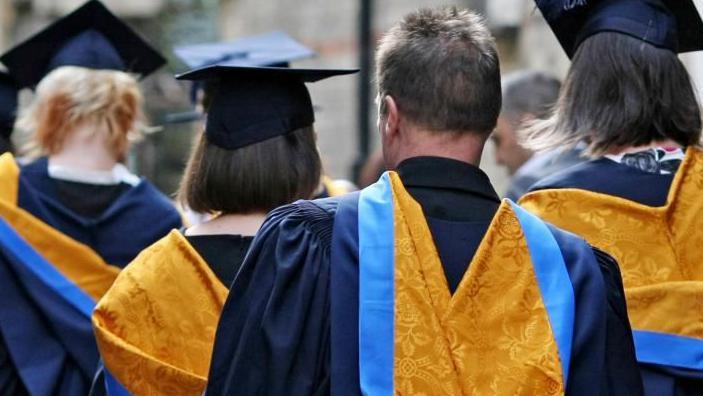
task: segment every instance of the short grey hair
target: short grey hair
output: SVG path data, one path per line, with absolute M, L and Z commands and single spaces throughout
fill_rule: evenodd
M 482 17 L 476 13 L 451 7 L 437 8 L 423 8 L 407 15 L 386 33 L 379 45 L 376 60 L 377 86 L 380 97 L 389 95 L 393 97 L 402 113 L 412 122 L 434 131 L 469 132 L 487 134 L 494 130 L 501 105 L 500 70 L 495 42 Z M 386 113 L 382 105 L 381 112 Z

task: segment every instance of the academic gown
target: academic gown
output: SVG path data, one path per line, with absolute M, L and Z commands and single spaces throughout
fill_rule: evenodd
M 94 382 L 90 396 L 134 394 L 165 395 L 171 394 L 201 395 L 205 387 L 217 321 L 230 285 L 242 262 L 253 238 L 236 235 L 220 235 L 184 236 L 179 230 L 172 230 L 168 235 L 145 250 L 123 270 L 110 289 L 99 302 L 93 314 L 93 323 L 104 367 Z
M 343 197 L 314 201 L 302 201 L 273 211 L 259 233 L 235 281 L 223 311 L 217 333 L 208 387 L 208 394 L 356 394 L 360 394 L 358 321 L 359 271 L 358 266 L 331 262 L 341 254 L 355 256 L 358 250 L 358 227 L 356 220 L 358 193 Z M 499 205 L 499 200 L 485 174 L 476 168 L 453 160 L 427 157 L 407 160 L 398 167 L 400 177 L 410 193 L 421 204 L 438 249 L 448 286 L 454 292 Z M 607 294 L 607 314 L 599 336 L 606 337 L 603 349 L 594 354 L 587 330 L 575 335 L 572 367 L 567 394 L 593 394 L 594 386 L 604 394 L 628 395 L 641 393 L 641 381 L 634 357 L 632 341 L 617 263 L 606 254 L 595 252 Z M 587 321 L 589 312 L 576 312 Z M 589 328 L 585 323 L 576 328 Z
M 96 370 L 99 358 L 89 318 L 95 300 L 78 285 L 67 279 L 29 245 L 4 219 L 0 219 L 0 298 L 3 302 L 3 307 L 0 311 L 0 328 L 3 343 L 0 354 L 3 358 L 0 366 L 0 393 L 5 394 L 53 395 L 58 394 L 86 394 L 89 390 L 92 377 Z
M 636 168 L 618 163 L 607 158 L 599 158 L 582 163 L 539 181 L 530 188 L 530 192 L 535 191 L 554 189 L 577 189 L 595 192 L 621 198 L 648 206 L 655 207 L 663 207 L 666 203 L 675 174 L 656 174 L 643 171 Z M 655 395 L 691 396 L 703 394 L 703 372 L 661 366 L 641 364 L 641 369 L 646 395 Z
M 17 205 L 47 224 L 79 242 L 91 248 L 110 264 L 122 267 L 131 261 L 141 251 L 168 233 L 168 231 L 181 226 L 181 217 L 169 200 L 150 183 L 143 179 L 134 187 L 124 183 L 113 186 L 102 186 L 62 181 L 51 178 L 48 172 L 48 159 L 44 157 L 22 167 L 20 171 Z

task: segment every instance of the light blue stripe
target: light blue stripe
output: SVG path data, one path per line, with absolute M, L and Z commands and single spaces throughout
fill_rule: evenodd
M 361 394 L 379 396 L 394 394 L 393 378 L 394 340 L 394 229 L 393 195 L 389 174 L 385 173 L 378 182 L 361 191 L 358 205 L 359 221 L 358 225 L 359 233 L 359 360 Z
M 103 368 L 104 377 L 107 395 L 110 396 L 130 396 L 130 394 L 112 375 L 106 368 Z
M 87 318 L 90 319 L 96 302 L 87 294 L 75 284 L 66 278 L 51 264 L 41 256 L 23 239 L 17 234 L 13 228 L 0 217 L 0 245 L 9 253 L 19 259 L 18 261 L 26 265 L 28 269 L 38 277 L 42 282 L 55 291 Z
M 527 243 L 542 298 L 548 314 L 551 327 L 555 337 L 562 366 L 564 386 L 567 384 L 572 348 L 575 311 L 575 300 L 573 287 L 560 248 L 551 232 L 545 223 L 519 206 L 511 202 L 512 207 L 522 227 Z
M 639 330 L 634 330 L 633 333 L 636 352 L 638 362 L 654 364 L 694 370 L 703 371 L 703 340 L 694 338 L 671 334 Z

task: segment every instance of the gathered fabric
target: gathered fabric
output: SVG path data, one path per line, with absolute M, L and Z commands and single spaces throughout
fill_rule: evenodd
M 375 360 L 371 361 L 374 345 L 366 345 L 374 328 L 367 328 L 369 322 L 380 319 L 384 309 L 365 288 L 374 278 L 364 276 L 365 267 L 376 265 L 375 270 L 381 268 L 382 263 L 367 262 L 368 252 L 376 252 L 383 243 L 378 238 L 365 243 L 363 223 L 369 220 L 363 191 L 360 201 L 360 350 L 361 385 L 363 390 L 379 390 L 378 394 L 464 394 L 559 395 L 565 393 L 568 364 L 561 360 L 559 346 L 554 330 L 557 318 L 550 317 L 532 260 L 526 237 L 513 205 L 508 201 L 503 202 L 456 292 L 451 295 L 433 239 L 420 205 L 406 191 L 397 174 L 390 172 L 378 183 L 389 183 L 392 193 L 393 221 L 393 275 L 392 318 L 393 356 L 392 360 L 393 384 L 382 384 L 382 379 L 374 380 L 374 372 L 383 372 L 387 367 L 374 367 L 383 364 L 383 345 L 377 345 Z M 384 340 L 384 331 L 382 322 L 373 339 Z
M 217 325 L 228 291 L 208 266 L 178 230 L 174 231 L 144 251 L 123 270 L 108 293 L 100 300 L 93 314 L 93 324 L 99 348 L 106 370 L 124 388 L 132 394 L 169 395 L 174 394 L 201 395 L 206 386 Z
M 701 304 L 703 300 L 703 214 L 703 152 L 696 148 L 689 148 L 675 176 L 665 206 L 651 207 L 621 198 L 578 189 L 548 189 L 530 193 L 520 201 L 523 206 L 547 221 L 586 238 L 591 244 L 611 254 L 619 262 L 623 278 L 629 315 L 633 329 L 638 362 L 703 371 L 703 310 Z

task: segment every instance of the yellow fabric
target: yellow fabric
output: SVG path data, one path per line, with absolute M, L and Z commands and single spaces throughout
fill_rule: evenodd
M 46 224 L 28 212 L 17 206 L 17 198 L 19 170 L 12 155 L 8 153 L 0 156 L 0 216 L 27 242 L 45 259 L 67 278 L 97 301 L 109 288 L 119 272 L 118 268 L 107 264 L 100 256 L 87 246 L 78 242 Z
M 12 154 L 10 153 L 5 153 L 0 156 L 0 200 L 6 201 L 14 205 L 15 205 L 17 201 L 19 177 L 19 169 Z
M 694 148 L 689 148 L 670 189 L 666 205 L 662 207 L 651 207 L 617 197 L 576 189 L 547 190 L 530 193 L 521 200 L 521 204 L 527 209 L 553 224 L 582 236 L 593 245 L 611 254 L 619 262 L 623 277 L 630 320 L 634 329 L 670 333 L 703 339 L 703 231 L 703 152 Z
M 134 395 L 201 395 L 206 385 L 216 328 L 228 291 L 179 231 L 174 231 L 145 250 L 123 270 L 108 293 L 100 300 L 93 315 L 93 323 L 100 352 L 106 367 L 115 378 Z
M 516 217 L 507 201 L 502 203 L 468 270 L 454 295 L 450 293 L 437 251 L 421 208 L 405 190 L 397 174 L 391 173 L 395 212 L 395 335 L 394 378 L 396 393 L 404 395 L 564 395 L 561 364 L 555 340 L 538 286 L 524 235 Z

